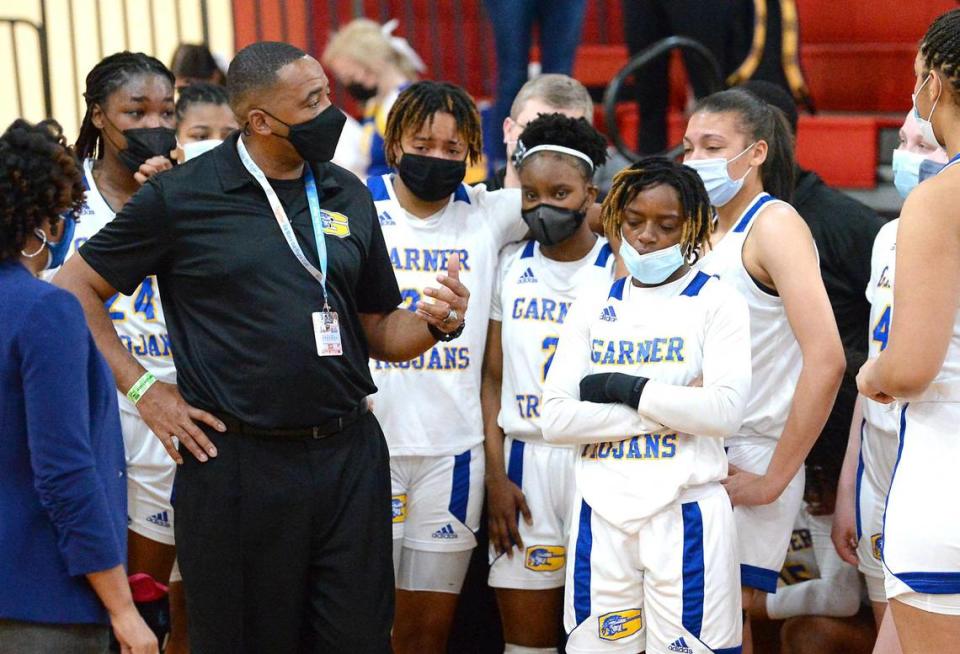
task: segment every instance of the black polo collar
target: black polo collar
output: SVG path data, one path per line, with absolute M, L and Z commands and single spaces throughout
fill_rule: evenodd
M 242 131 L 238 130 L 225 139 L 224 143 L 214 149 L 210 155 L 214 157 L 215 164 L 222 188 L 225 192 L 232 192 L 249 184 L 257 187 L 256 181 L 248 172 L 241 161 L 237 149 L 237 141 Z M 321 162 L 310 163 L 318 184 L 318 188 L 321 193 L 321 197 L 330 197 L 343 188 L 329 169 L 329 164 Z

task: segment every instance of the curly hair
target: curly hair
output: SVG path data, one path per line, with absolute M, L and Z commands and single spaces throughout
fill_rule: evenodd
M 954 9 L 940 16 L 931 24 L 920 45 L 920 55 L 927 70 L 938 69 L 947 77 L 954 92 L 960 92 L 960 9 Z
M 620 172 L 614 177 L 611 189 L 601 205 L 601 220 L 608 238 L 618 235 L 623 224 L 626 207 L 642 192 L 662 184 L 668 185 L 676 191 L 680 201 L 681 216 L 683 220 L 680 245 L 688 262 L 693 262 L 708 249 L 713 222 L 713 212 L 707 192 L 699 175 L 692 169 L 669 159 L 658 157 L 649 157 L 640 160 Z
M 606 139 L 583 117 L 574 119 L 560 113 L 541 114 L 541 115 L 528 123 L 519 138 L 526 150 L 542 145 L 562 146 L 585 154 L 593 163 L 594 170 L 607 160 Z M 559 153 L 553 153 L 557 156 L 566 157 L 578 164 L 586 179 L 592 179 L 593 172 L 582 159 Z M 519 168 L 530 159 L 522 159 L 519 164 Z M 534 157 L 541 153 L 534 153 Z
M 52 227 L 58 225 L 64 213 L 76 213 L 83 203 L 85 192 L 81 171 L 77 161 L 68 148 L 59 124 L 51 120 L 33 125 L 19 118 L 11 124 L 0 138 L 0 261 L 18 257 L 30 236 L 49 219 Z
M 426 124 L 432 123 L 435 114 L 442 112 L 452 114 L 460 135 L 466 143 L 468 164 L 474 164 L 480 160 L 482 153 L 481 119 L 475 103 L 465 90 L 458 86 L 445 82 L 425 81 L 414 83 L 401 92 L 389 113 L 384 138 L 384 148 L 388 164 L 395 169 L 398 163 L 395 146 L 399 146 L 405 133 L 418 130 Z

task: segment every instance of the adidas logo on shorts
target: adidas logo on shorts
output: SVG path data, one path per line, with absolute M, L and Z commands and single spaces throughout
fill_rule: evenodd
M 534 274 L 531 268 L 528 267 L 520 277 L 518 280 L 518 284 L 529 283 L 537 283 L 537 279 Z
M 605 321 L 612 322 L 616 321 L 617 317 L 614 308 L 611 306 L 607 306 L 601 311 L 600 319 Z
M 378 219 L 381 226 L 392 226 L 396 224 L 393 218 L 389 214 L 388 212 L 384 211 L 378 215 Z
M 689 648 L 683 637 L 681 637 L 668 646 L 668 650 L 672 652 L 677 652 L 683 654 L 693 654 L 693 650 Z
M 439 539 L 457 539 L 458 536 L 452 527 L 453 526 L 449 523 L 432 534 L 432 538 Z
M 146 518 L 146 521 L 161 527 L 170 528 L 168 513 L 167 511 L 163 511 L 152 515 Z

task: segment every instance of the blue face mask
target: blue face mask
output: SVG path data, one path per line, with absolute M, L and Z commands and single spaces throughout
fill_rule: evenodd
M 897 149 L 893 153 L 893 158 L 892 162 L 894 175 L 894 183 L 900 196 L 905 199 L 914 188 L 921 182 L 938 173 L 945 165 L 926 158 L 919 154 Z
M 72 216 L 64 216 L 61 222 L 61 226 L 62 236 L 58 242 L 54 243 L 47 243 L 47 247 L 49 252 L 49 259 L 46 268 L 48 270 L 60 267 L 64 262 L 72 242 L 75 230 L 76 222 Z
M 619 251 L 621 257 L 630 275 L 642 284 L 652 285 L 661 284 L 686 262 L 679 244 L 660 250 L 641 255 L 621 233 L 621 245 Z

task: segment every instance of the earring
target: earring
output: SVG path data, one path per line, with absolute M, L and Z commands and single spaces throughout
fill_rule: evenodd
M 47 237 L 44 231 L 36 227 L 34 231 L 34 235 L 41 240 L 41 244 L 33 253 L 28 253 L 24 250 L 21 250 L 21 255 L 28 258 L 34 258 L 42 252 L 47 245 Z

